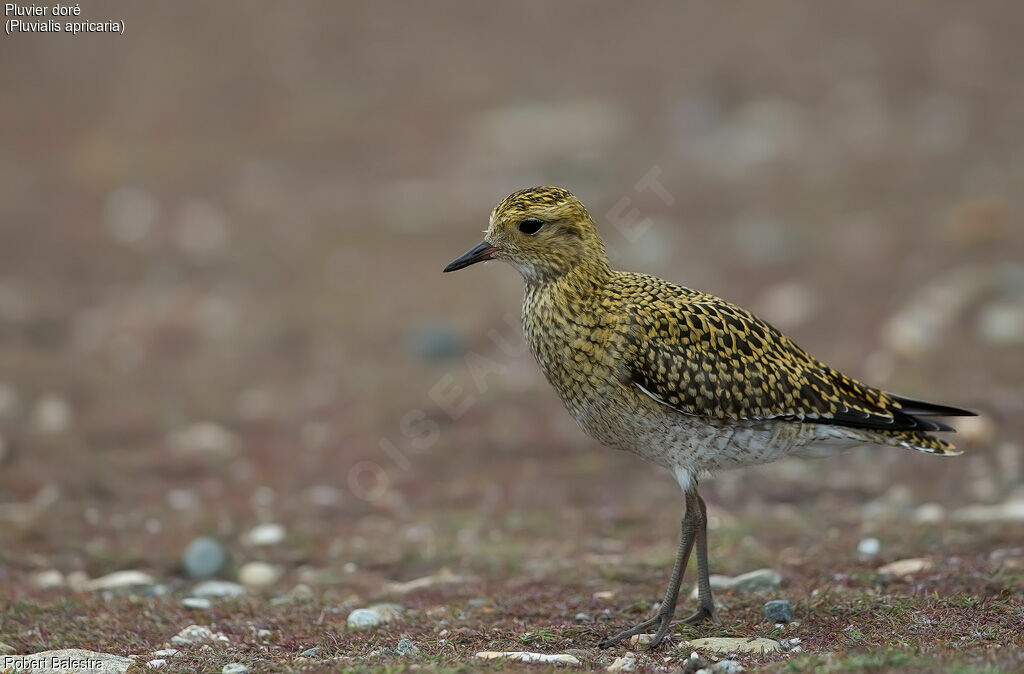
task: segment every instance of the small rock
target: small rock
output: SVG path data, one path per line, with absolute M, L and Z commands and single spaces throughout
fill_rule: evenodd
M 152 669 L 159 669 L 163 667 L 167 664 L 167 659 L 153 659 L 146 662 L 146 667 Z
M 712 574 L 709 579 L 712 591 L 727 591 L 731 590 L 742 593 L 749 592 L 767 592 L 779 585 L 782 577 L 775 571 L 768 568 L 763 568 L 734 577 Z M 697 598 L 698 588 L 694 587 L 690 597 Z
M 655 635 L 648 633 L 640 633 L 642 634 L 633 635 L 630 639 L 630 644 L 635 647 L 640 647 L 649 645 Z
M 40 589 L 46 589 L 64 586 L 65 580 L 64 575 L 57 570 L 52 569 L 38 572 L 32 575 L 31 581 L 34 586 Z
M 350 629 L 363 630 L 372 628 L 383 622 L 381 615 L 376 610 L 365 608 L 352 610 L 347 619 L 347 624 Z
M 593 593 L 592 598 L 599 600 L 604 600 L 606 601 L 614 599 L 616 595 L 615 591 L 611 590 L 605 590 L 603 591 L 598 591 Z
M 245 586 L 250 587 L 263 587 L 268 586 L 274 583 L 280 578 L 281 572 L 279 568 L 265 562 L 248 562 L 239 569 L 238 576 L 239 581 Z
M 314 592 L 308 585 L 300 583 L 287 593 L 283 595 L 276 597 L 271 601 L 271 605 L 281 605 L 295 603 L 303 603 L 311 601 L 315 598 Z
M 419 648 L 408 638 L 401 638 L 395 649 L 395 653 L 400 656 L 407 657 L 417 656 L 420 652 Z
M 980 337 L 989 344 L 1000 346 L 1016 346 L 1024 344 L 1024 303 L 1020 302 L 1003 301 L 991 303 L 983 308 L 978 316 L 977 331 Z
M 67 430 L 71 425 L 73 418 L 73 413 L 70 404 L 63 398 L 54 394 L 46 394 L 35 405 L 32 415 L 32 425 L 37 432 L 44 434 L 58 434 Z
M 259 525 L 251 529 L 246 535 L 244 540 L 248 545 L 257 547 L 277 545 L 285 539 L 286 533 L 285 527 L 279 524 L 268 523 Z
M 231 663 L 226 665 L 222 669 L 222 674 L 248 674 L 249 670 L 246 666 L 240 663 Z
M 222 570 L 227 560 L 227 553 L 219 541 L 210 537 L 199 537 L 190 542 L 186 548 L 183 557 L 183 564 L 186 575 L 192 578 L 206 578 L 214 576 Z
M 467 601 L 467 606 L 476 608 L 485 606 L 487 603 L 486 599 L 475 598 Z
M 238 455 L 241 449 L 241 441 L 234 433 L 220 425 L 210 422 L 198 422 L 171 435 L 169 439 L 169 444 L 172 450 L 180 455 L 199 455 L 208 456 L 215 459 L 231 459 Z
M 103 653 L 79 649 L 65 649 L 61 650 L 52 650 L 19 657 L 24 659 L 47 664 L 47 666 L 23 670 L 35 674 L 50 674 L 65 673 L 73 671 L 82 674 L 124 674 L 133 663 L 131 659 L 124 657 Z M 82 664 L 88 662 L 91 666 L 86 667 Z M 76 667 L 73 663 L 78 663 Z
M 633 671 L 636 666 L 636 656 L 632 653 L 627 653 L 626 655 L 617 658 L 607 667 L 607 671 Z
M 476 653 L 475 657 L 486 660 L 503 659 L 507 659 L 520 662 L 527 662 L 577 665 L 581 664 L 580 660 L 575 656 L 567 654 L 548 654 L 532 652 L 503 652 L 485 651 Z
M 150 654 L 154 657 L 161 658 L 167 658 L 172 657 L 178 653 L 179 649 L 169 648 L 156 651 Z
M 879 539 L 872 537 L 861 539 L 857 546 L 857 552 L 860 557 L 867 558 L 871 558 L 876 556 L 879 554 L 881 545 Z
M 85 585 L 85 589 L 90 591 L 105 590 L 116 590 L 128 588 L 153 586 L 156 583 L 150 575 L 138 570 L 125 570 L 112 573 L 102 577 L 89 581 Z
M 207 597 L 214 598 L 237 597 L 245 594 L 245 588 L 240 584 L 228 581 L 216 580 L 210 580 L 199 583 L 192 588 L 192 595 L 195 597 Z
M 458 358 L 466 353 L 466 345 L 462 337 L 448 326 L 442 325 L 421 326 L 408 335 L 408 345 L 410 352 L 424 360 L 437 361 Z
M 212 603 L 209 599 L 198 597 L 189 597 L 182 599 L 181 603 L 184 607 L 201 610 L 207 610 L 212 608 Z
M 746 670 L 739 662 L 732 660 L 722 660 L 715 663 L 709 668 L 712 674 L 737 674 Z
M 780 651 L 781 647 L 778 641 L 765 638 L 751 638 L 729 637 L 725 638 L 703 638 L 683 642 L 680 647 L 692 648 L 709 652 L 720 653 L 738 653 L 765 654 Z
M 777 623 L 789 623 L 793 618 L 793 610 L 789 600 L 773 600 L 769 601 L 764 604 L 764 612 L 766 617 L 770 622 Z
M 891 577 L 901 577 L 910 576 L 922 571 L 930 569 L 933 565 L 932 560 L 925 558 L 913 558 L 896 561 L 879 568 L 878 573 L 884 576 Z
M 198 625 L 190 625 L 171 638 L 171 644 L 176 645 L 186 645 L 213 641 L 228 642 L 228 638 L 221 633 L 215 633 L 207 627 Z
M 323 652 L 322 648 L 317 646 L 306 650 L 300 653 L 300 657 L 313 658 L 320 657 Z
M 946 514 L 946 510 L 941 504 L 935 503 L 925 503 L 916 508 L 913 515 L 913 519 L 918 522 L 925 523 L 939 523 L 945 520 Z
M 690 655 L 683 663 L 681 674 L 697 674 L 701 672 L 708 674 L 709 670 L 707 668 L 709 663 L 701 657 L 698 653 L 694 651 Z
M 271 641 L 273 637 L 273 632 L 268 629 L 261 629 L 257 631 L 257 637 L 260 641 L 267 642 Z
M 588 613 L 580 612 L 574 615 L 574 620 L 578 622 L 590 622 L 592 619 Z

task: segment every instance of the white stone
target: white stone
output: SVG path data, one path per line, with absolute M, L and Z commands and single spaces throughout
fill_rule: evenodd
M 910 576 L 933 567 L 933 563 L 930 559 L 924 558 L 911 558 L 892 562 L 878 569 L 879 574 L 890 577 L 901 577 Z
M 209 599 L 198 597 L 188 597 L 181 600 L 182 605 L 188 608 L 203 610 L 207 610 L 212 608 L 212 603 Z
M 365 608 L 352 610 L 347 619 L 347 624 L 350 629 L 362 630 L 369 629 L 378 625 L 383 622 L 382 615 L 373 609 Z
M 460 584 L 471 581 L 476 579 L 471 577 L 458 575 L 453 573 L 447 568 L 442 568 L 439 573 L 429 576 L 423 577 L 406 582 L 395 582 L 389 583 L 385 586 L 385 590 L 390 593 L 397 594 L 403 594 L 429 587 L 442 584 Z
M 279 524 L 271 523 L 265 523 L 252 528 L 245 537 L 245 542 L 251 546 L 270 546 L 279 544 L 285 539 L 286 533 L 285 527 Z
M 607 671 L 615 672 L 620 671 L 633 671 L 636 666 L 636 656 L 632 653 L 627 653 L 626 655 L 617 658 L 607 667 Z
M 717 653 L 736 653 L 765 654 L 780 651 L 781 647 L 779 642 L 771 639 L 750 637 L 750 638 L 727 637 L 723 638 L 704 638 L 687 641 L 680 644 L 680 648 L 691 648 L 701 651 Z
M 941 504 L 935 503 L 925 503 L 916 508 L 913 516 L 914 520 L 924 523 L 939 523 L 945 520 L 946 514 L 945 508 Z
M 65 579 L 63 574 L 58 570 L 53 569 L 38 572 L 32 575 L 32 583 L 36 588 L 45 589 L 59 587 L 65 585 Z
M 163 667 L 167 664 L 167 659 L 153 659 L 146 662 L 146 667 L 152 669 L 159 669 Z
M 69 403 L 63 398 L 54 394 L 46 394 L 35 405 L 32 416 L 32 425 L 37 432 L 44 434 L 58 434 L 67 430 L 71 425 L 73 418 L 73 412 Z
M 183 646 L 197 643 L 220 642 L 229 642 L 228 638 L 221 633 L 215 633 L 207 627 L 198 625 L 190 625 L 171 638 L 171 644 Z
M 209 580 L 196 584 L 192 590 L 193 597 L 208 597 L 217 598 L 242 596 L 245 592 L 245 588 L 240 584 L 228 581 L 216 580 Z
M 85 589 L 90 591 L 107 590 L 113 590 L 134 587 L 143 587 L 155 585 L 155 581 L 150 575 L 138 570 L 122 570 L 89 581 L 85 583 Z
M 210 422 L 197 422 L 171 435 L 168 442 L 173 450 L 182 455 L 205 455 L 213 458 L 226 459 L 233 458 L 239 454 L 241 447 L 241 442 L 236 434 L 220 425 Z
M 238 579 L 244 586 L 257 588 L 271 585 L 279 579 L 281 575 L 281 570 L 277 567 L 265 562 L 254 561 L 244 564 L 239 570 Z
M 166 649 L 161 649 L 150 654 L 154 657 L 161 658 L 167 658 L 172 657 L 178 653 L 180 649 L 168 648 Z
M 128 658 L 109 654 L 79 649 L 63 649 L 46 651 L 24 656 L 16 656 L 37 663 L 43 663 L 43 666 L 26 668 L 17 671 L 33 674 L 66 674 L 72 671 L 82 674 L 124 674 L 134 662 Z M 0 658 L 0 663 L 7 667 L 10 663 L 4 664 L 4 660 Z M 78 669 L 72 667 L 72 663 L 78 663 Z M 88 663 L 92 666 L 83 666 Z
M 875 557 L 880 553 L 881 545 L 879 539 L 872 537 L 868 537 L 859 541 L 857 548 L 857 552 L 859 556 L 867 558 Z
M 713 591 L 734 591 L 742 593 L 751 592 L 764 592 L 769 591 L 781 583 L 781 575 L 769 568 L 763 568 L 733 577 L 715 574 L 710 575 L 709 582 Z M 690 596 L 696 598 L 699 590 L 695 586 Z
M 486 660 L 505 659 L 521 662 L 561 664 L 580 665 L 580 661 L 575 656 L 567 654 L 548 654 L 533 652 L 525 652 L 521 651 L 513 652 L 504 652 L 485 651 L 476 653 L 475 657 Z
M 248 674 L 248 668 L 244 665 L 240 663 L 231 663 L 226 665 L 222 669 L 222 674 Z

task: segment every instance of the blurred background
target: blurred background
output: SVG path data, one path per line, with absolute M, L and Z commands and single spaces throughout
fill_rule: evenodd
M 0 442 L 0 594 L 15 597 L 125 569 L 141 569 L 165 579 L 188 576 L 185 548 L 198 536 L 212 536 L 229 552 L 229 579 L 249 562 L 267 562 L 260 585 L 310 583 L 340 595 L 449 568 L 492 578 L 650 561 L 650 587 L 660 586 L 684 504 L 671 478 L 637 460 L 600 447 L 578 430 L 525 351 L 518 322 L 522 288 L 514 269 L 496 263 L 442 276 L 443 265 L 479 240 L 492 206 L 514 189 L 545 183 L 567 187 L 587 204 L 620 267 L 646 271 L 745 305 L 787 332 L 808 351 L 859 379 L 902 394 L 979 409 L 985 416 L 960 422 L 964 457 L 947 461 L 893 449 L 869 449 L 827 462 L 794 461 L 722 475 L 704 488 L 713 519 L 712 567 L 729 573 L 799 562 L 800 552 L 833 547 L 848 558 L 864 535 L 881 538 L 882 557 L 922 553 L 992 524 L 990 548 L 1019 534 L 1024 466 L 1024 169 L 1023 8 L 1018 2 L 950 3 L 744 3 L 644 6 L 609 3 L 85 3 L 82 18 L 125 20 L 126 34 L 0 36 Z

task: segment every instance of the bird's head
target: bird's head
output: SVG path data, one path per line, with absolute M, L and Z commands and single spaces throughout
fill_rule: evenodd
M 491 214 L 484 241 L 451 262 L 443 271 L 455 271 L 479 262 L 494 259 L 504 260 L 520 271 L 527 283 L 542 283 L 562 277 L 581 266 L 593 266 L 598 269 L 607 269 L 607 259 L 602 241 L 597 234 L 593 221 L 583 205 L 574 195 L 559 187 L 532 187 L 514 192 L 499 203 Z

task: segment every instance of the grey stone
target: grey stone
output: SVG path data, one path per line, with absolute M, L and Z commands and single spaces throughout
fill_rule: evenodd
M 793 618 L 793 608 L 788 600 L 783 599 L 781 600 L 773 600 L 769 601 L 764 604 L 764 612 L 767 619 L 772 622 L 777 623 L 789 623 Z
M 745 671 L 743 666 L 739 662 L 732 660 L 722 660 L 711 665 L 710 670 L 713 674 L 736 674 Z
M 772 590 L 781 583 L 781 577 L 775 570 L 765 568 L 746 573 L 735 577 L 714 574 L 710 576 L 710 583 L 712 591 L 725 591 L 732 590 L 738 592 L 764 592 Z M 697 591 L 695 586 L 692 596 L 696 597 Z
M 578 622 L 590 622 L 592 619 L 588 613 L 580 612 L 574 615 L 574 620 Z
M 865 558 L 875 557 L 879 554 L 881 545 L 879 539 L 872 537 L 862 539 L 858 544 L 857 549 L 858 555 Z
M 721 637 L 723 638 L 701 638 L 682 642 L 679 648 L 694 649 L 714 653 L 736 653 L 765 654 L 780 651 L 781 647 L 778 641 L 765 638 Z
M 399 641 L 395 649 L 395 653 L 400 656 L 409 657 L 415 656 L 419 654 L 419 649 L 409 638 L 401 638 Z
M 323 651 L 322 647 L 314 647 L 303 651 L 300 653 L 300 657 L 313 658 L 322 656 Z
M 230 581 L 214 580 L 210 580 L 199 583 L 193 587 L 192 594 L 195 597 L 221 598 L 242 596 L 245 592 L 245 588 L 241 585 Z
M 231 663 L 226 665 L 222 669 L 222 674 L 248 674 L 248 668 L 244 664 L 238 663 Z
M 63 649 L 46 651 L 24 656 L 8 656 L 7 661 L 1 660 L 6 668 L 9 667 L 15 671 L 33 674 L 64 674 L 73 671 L 83 674 L 124 674 L 133 662 L 129 658 L 80 649 Z
M 171 644 L 178 646 L 207 642 L 229 642 L 228 638 L 221 633 L 215 633 L 207 627 L 198 625 L 190 625 L 171 638 Z
M 93 591 L 102 590 L 121 590 L 131 588 L 145 587 L 154 585 L 154 580 L 149 574 L 136 570 L 125 570 L 115 572 L 99 578 L 89 581 L 85 585 L 85 589 Z
M 415 355 L 425 360 L 434 361 L 452 359 L 460 357 L 466 353 L 466 345 L 461 335 L 444 325 L 429 325 L 416 328 L 408 336 L 408 348 Z
M 227 559 L 227 553 L 219 541 L 210 537 L 199 537 L 190 542 L 186 548 L 183 557 L 183 563 L 186 575 L 192 578 L 208 578 L 216 575 L 223 569 Z

